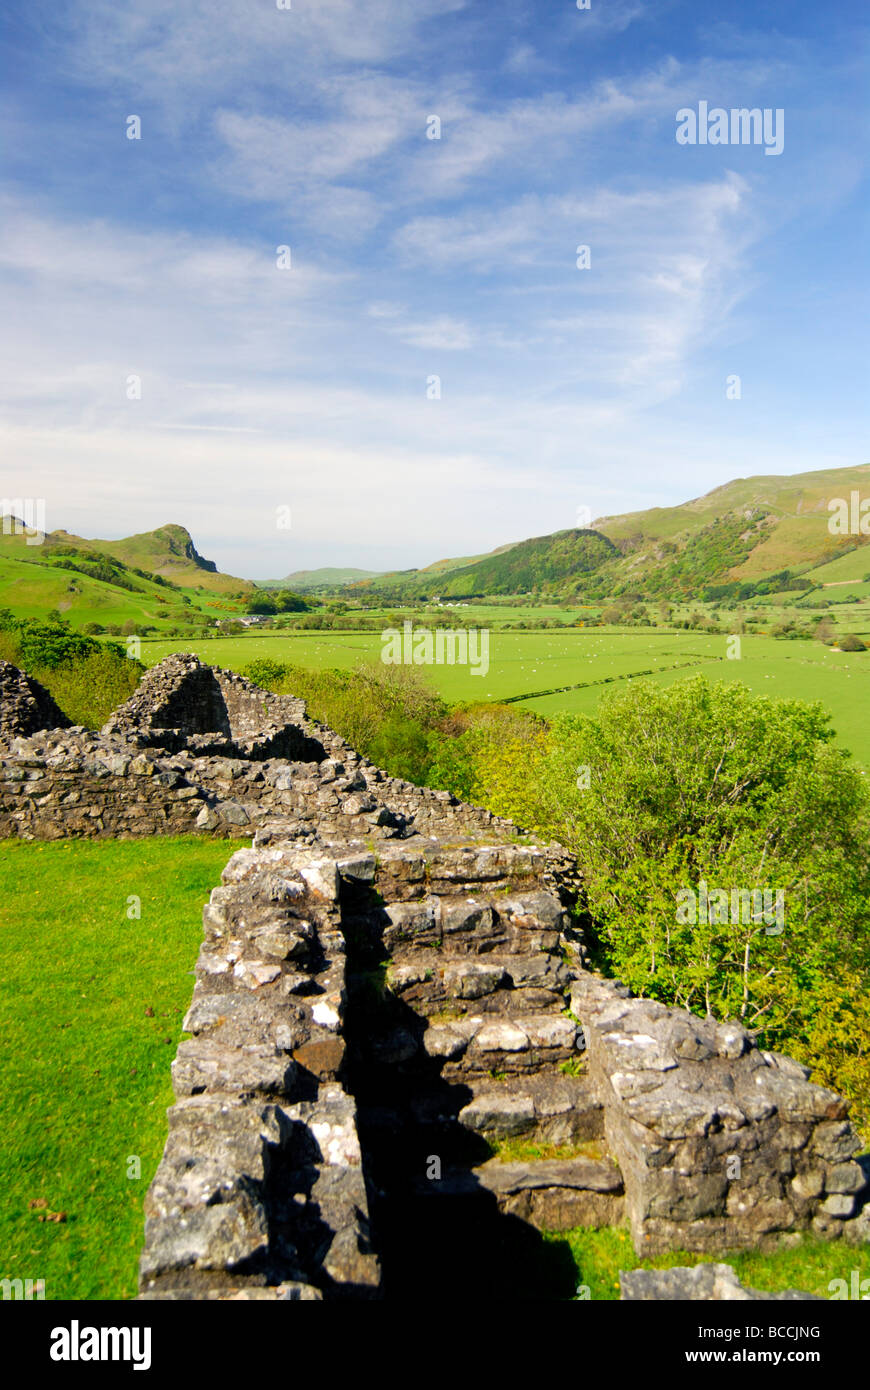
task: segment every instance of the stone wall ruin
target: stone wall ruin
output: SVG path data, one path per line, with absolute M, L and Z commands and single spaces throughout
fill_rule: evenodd
M 315 1300 L 422 1297 L 492 1286 L 494 1262 L 506 1282 L 522 1278 L 537 1231 L 627 1223 L 640 1255 L 672 1248 L 710 1252 L 793 1243 L 802 1231 L 855 1243 L 870 1239 L 869 1167 L 841 1096 L 816 1085 L 793 1060 L 761 1050 L 739 1023 L 721 1024 L 643 999 L 591 972 L 570 909 L 583 885 L 576 863 L 560 846 L 532 844 L 516 827 L 450 796 L 391 778 L 306 714 L 303 701 L 270 695 L 238 677 L 182 656 L 158 665 L 98 734 L 68 726 L 30 684 L 0 715 L 0 834 L 27 838 L 194 833 L 241 839 L 206 907 L 194 992 L 172 1073 L 175 1096 L 164 1154 L 148 1193 L 140 1297 Z M 20 676 L 0 670 L 2 690 L 20 691 Z

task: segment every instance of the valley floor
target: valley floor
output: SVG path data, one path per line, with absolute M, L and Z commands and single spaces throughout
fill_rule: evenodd
M 821 702 L 831 715 L 838 740 L 862 765 L 870 765 L 870 655 L 835 651 L 818 642 L 778 640 L 764 635 L 741 635 L 737 657 L 731 636 L 656 628 L 517 631 L 494 627 L 490 630 L 488 671 L 474 674 L 471 666 L 435 664 L 421 668 L 428 683 L 449 702 L 510 701 L 548 716 L 561 712 L 593 713 L 603 693 L 641 678 L 665 685 L 703 673 L 709 679 L 740 681 L 760 696 Z M 262 657 L 311 669 L 350 668 L 363 661 L 379 661 L 383 645 L 380 632 L 290 631 L 283 633 L 197 639 L 143 639 L 142 661 L 151 666 L 173 651 L 193 651 L 206 662 L 237 670 Z M 478 615 L 471 607 L 462 614 L 472 623 Z M 482 609 L 478 620 L 483 628 L 489 610 Z

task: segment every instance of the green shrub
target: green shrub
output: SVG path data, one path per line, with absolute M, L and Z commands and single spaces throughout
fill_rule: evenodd
M 113 710 L 133 693 L 145 669 L 139 661 L 128 659 L 124 648 L 118 643 L 97 641 L 93 636 L 75 632 L 59 614 L 51 614 L 45 619 L 16 619 L 6 610 L 0 610 L 0 657 L 18 665 L 47 689 L 63 712 L 75 723 L 98 729 Z
M 484 748 L 476 759 L 483 804 L 569 846 L 577 855 L 586 879 L 586 907 L 596 936 L 597 961 L 642 994 L 719 1018 L 737 1017 L 767 1045 L 797 1056 L 854 1102 L 861 1122 L 870 1124 L 870 870 L 868 866 L 868 797 L 861 774 L 833 744 L 828 717 L 821 706 L 759 698 L 740 685 L 711 685 L 701 677 L 664 690 L 637 681 L 628 692 L 602 701 L 596 719 L 564 716 L 534 736 Z M 782 922 L 735 913 L 729 896 L 734 889 L 784 894 Z M 722 911 L 701 912 L 700 884 L 729 894 Z M 696 921 L 686 916 L 683 889 L 696 896 Z
M 135 690 L 145 669 L 140 662 L 127 658 L 116 650 L 99 650 L 85 657 L 65 662 L 53 668 L 35 669 L 29 672 L 46 687 L 60 708 L 75 723 L 98 729 L 117 706 L 129 698 Z
M 437 723 L 447 716 L 447 706 L 425 683 L 417 669 L 376 663 L 360 665 L 353 670 L 312 671 L 265 659 L 258 659 L 246 666 L 241 674 L 275 692 L 292 694 L 305 700 L 310 716 L 329 725 L 349 741 L 354 747 L 393 775 L 426 785 L 431 761 L 431 749 Z
M 71 629 L 67 621 L 59 616 L 51 615 L 44 619 L 26 619 L 17 623 L 16 632 L 20 662 L 23 668 L 32 674 L 38 669 L 52 670 L 65 663 L 75 662 L 104 651 L 110 651 L 120 658 L 125 658 L 124 649 L 117 644 L 111 643 L 102 644 L 94 638 Z

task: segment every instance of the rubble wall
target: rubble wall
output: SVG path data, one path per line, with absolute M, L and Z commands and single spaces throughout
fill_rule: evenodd
M 148 1196 L 142 1288 L 145 1297 L 261 1297 L 295 1299 L 378 1296 L 381 1277 L 370 1226 L 363 1133 L 391 1183 L 390 1156 L 429 1132 L 489 1140 L 515 1135 L 574 1148 L 569 1159 L 455 1164 L 438 1188 L 445 1198 L 489 1194 L 501 1212 L 550 1228 L 629 1221 L 638 1253 L 767 1247 L 795 1240 L 802 1231 L 859 1242 L 870 1238 L 869 1167 L 841 1096 L 809 1082 L 807 1070 L 787 1057 L 760 1050 L 746 1029 L 631 997 L 625 987 L 592 974 L 568 908 L 582 888 L 582 872 L 564 848 L 531 844 L 516 826 L 451 796 L 393 778 L 360 756 L 338 734 L 308 718 L 303 701 L 271 695 L 240 677 L 180 655 L 155 667 L 99 733 L 72 726 L 36 682 L 0 662 L 0 837 L 43 839 L 195 833 L 255 842 L 233 855 L 207 907 L 195 992 L 172 1073 L 175 1092 L 165 1153 Z M 378 1012 L 347 1035 L 347 943 L 385 978 Z

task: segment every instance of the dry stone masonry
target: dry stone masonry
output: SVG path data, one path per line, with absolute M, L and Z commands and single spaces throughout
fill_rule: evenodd
M 232 857 L 204 912 L 205 936 L 197 965 L 193 1000 L 183 1026 L 194 1036 L 181 1044 L 171 1070 L 176 1101 L 169 1113 L 169 1139 L 146 1201 L 145 1248 L 141 1263 L 143 1297 L 265 1297 L 299 1300 L 372 1295 L 379 1287 L 381 1271 L 373 1249 L 354 1101 L 340 1080 L 345 1050 L 342 1029 L 346 991 L 345 947 L 338 910 L 338 863 L 289 846 L 283 849 L 240 850 Z M 345 861 L 342 872 L 352 875 L 365 866 Z
M 194 655 L 172 656 L 145 674 L 137 691 L 97 733 L 69 723 L 40 685 L 4 662 L 0 668 L 0 838 L 55 839 L 68 836 L 133 837 L 167 834 L 200 834 L 249 840 L 256 828 L 277 819 L 309 840 L 326 831 L 348 837 L 361 830 L 382 839 L 405 834 L 412 828 L 437 834 L 460 827 L 474 833 L 516 829 L 485 811 L 460 805 L 449 793 L 431 791 L 391 777 L 361 757 L 336 733 L 306 718 L 304 701 L 270 694 L 233 673 L 203 665 Z
M 584 1020 L 589 1081 L 605 1110 L 607 1143 L 625 1177 L 628 1214 L 638 1253 L 656 1253 L 676 1246 L 690 1250 L 763 1248 L 780 1243 L 784 1234 L 810 1229 L 821 1238 L 870 1236 L 866 1219 L 851 1225 L 866 1193 L 867 1170 L 856 1158 L 863 1146 L 848 1121 L 846 1103 L 834 1092 L 808 1082 L 809 1070 L 786 1056 L 759 1050 L 739 1023 L 722 1024 L 644 999 L 632 999 L 623 988 L 584 973 L 571 984 L 571 1007 Z
M 68 728 L 71 722 L 60 710 L 48 692 L 37 682 L 6 660 L 0 660 L 0 748 L 17 735 L 25 736 L 37 731 L 50 728 Z
M 794 1242 L 802 1231 L 856 1243 L 870 1239 L 869 1170 L 843 1101 L 789 1058 L 761 1051 L 746 1030 L 642 999 L 591 972 L 570 910 L 583 886 L 576 864 L 560 846 L 531 844 L 515 826 L 452 797 L 391 778 L 306 714 L 303 702 L 263 691 L 241 678 L 182 655 L 159 664 L 98 734 L 72 727 L 38 687 L 8 664 L 0 669 L 0 835 L 39 838 L 197 833 L 243 839 L 207 905 L 193 998 L 172 1072 L 175 1097 L 164 1154 L 147 1197 L 142 1298 L 322 1300 L 442 1296 L 495 1278 L 522 1278 L 538 1231 L 628 1223 L 639 1255 L 675 1248 L 714 1253 Z M 746 1297 L 719 1273 L 686 1275 L 688 1293 L 628 1278 L 622 1297 Z

